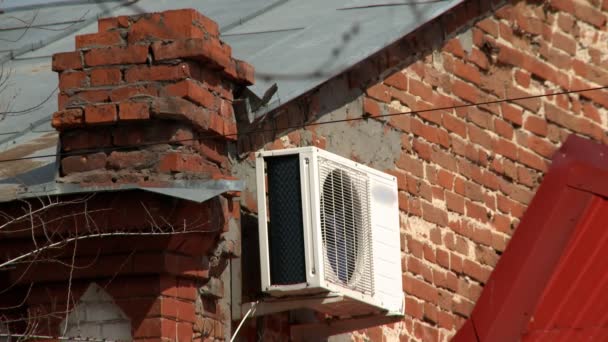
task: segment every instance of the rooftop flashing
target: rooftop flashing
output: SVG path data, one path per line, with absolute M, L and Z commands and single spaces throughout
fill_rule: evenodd
M 24 187 L 13 194 L 8 196 L 4 195 L 0 197 L 0 202 L 8 202 L 14 200 L 21 200 L 41 197 L 104 192 L 113 192 L 133 190 L 139 190 L 156 193 L 175 198 L 201 203 L 227 192 L 242 191 L 244 187 L 243 181 L 237 180 L 217 179 L 219 180 L 193 180 L 173 181 L 160 184 L 124 184 L 89 186 L 84 186 L 79 184 L 51 182 Z

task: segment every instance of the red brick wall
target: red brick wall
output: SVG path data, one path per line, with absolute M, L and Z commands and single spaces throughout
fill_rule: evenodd
M 406 296 L 405 334 L 424 340 L 435 340 L 437 336 L 449 336 L 468 317 L 483 287 L 541 181 L 553 153 L 570 134 L 577 134 L 608 144 L 608 91 L 595 91 L 482 106 L 396 117 L 388 123 L 403 133 L 403 152 L 394 173 L 402 179 L 401 208 L 409 217 L 403 228 L 404 272 L 404 288 Z M 463 34 L 472 35 L 473 47 L 465 52 L 459 38 L 451 39 L 439 50 L 368 89 L 366 99 L 387 112 L 456 105 L 608 85 L 608 60 L 607 1 L 601 6 L 598 1 L 551 1 L 547 2 L 519 1 L 504 7 Z
M 46 222 L 44 229 L 30 229 L 30 221 L 25 221 L 5 227 L 0 244 L 3 254 L 2 261 L 34 249 L 32 238 L 33 233 L 39 246 L 44 246 L 49 236 L 52 241 L 58 241 L 67 236 L 76 236 L 75 230 L 84 235 L 91 231 L 109 234 L 103 238 L 78 240 L 77 244 L 69 243 L 39 254 L 31 263 L 19 263 L 0 272 L 3 286 L 0 294 L 1 314 L 14 320 L 10 326 L 12 333 L 22 333 L 26 327 L 41 335 L 57 336 L 61 334 L 60 323 L 78 302 L 85 289 L 93 282 L 102 287 L 126 315 L 131 325 L 133 338 L 138 341 L 172 340 L 177 333 L 180 341 L 201 341 L 210 337 L 223 339 L 227 331 L 224 326 L 230 318 L 230 313 L 221 310 L 220 298 L 224 297 L 222 282 L 219 278 L 231 253 L 239 252 L 218 247 L 222 240 L 221 234 L 227 232 L 232 224 L 238 226 L 239 202 L 220 196 L 201 204 L 177 200 L 161 195 L 135 191 L 118 193 L 99 193 L 86 202 L 76 196 L 60 198 L 65 204 L 39 212 L 35 222 Z M 154 230 L 165 230 L 169 227 L 178 227 L 182 233 L 171 235 L 150 235 L 150 221 L 159 223 Z M 23 203 L 4 204 L 3 213 L 12 214 L 21 213 Z M 131 236 L 109 235 L 114 231 L 135 233 Z M 35 211 L 40 203 L 35 199 L 31 203 Z M 3 217 L 2 224 L 8 221 L 9 217 Z M 184 233 L 183 229 L 197 233 Z M 201 292 L 206 286 L 211 289 Z
M 383 125 L 380 136 L 365 136 L 363 132 L 374 127 L 370 122 L 354 122 L 316 126 L 284 133 L 279 137 L 263 137 L 262 144 L 250 141 L 244 142 L 245 147 L 271 149 L 313 144 L 370 164 L 398 176 L 401 217 L 403 284 L 406 297 L 406 315 L 403 322 L 356 333 L 355 340 L 390 341 L 443 341 L 449 339 L 467 318 L 541 181 L 553 153 L 571 133 L 608 144 L 608 91 L 604 90 L 470 107 L 418 113 L 375 119 Z M 287 107 L 277 120 L 277 127 L 293 126 L 309 118 L 320 121 L 354 117 L 361 111 L 370 116 L 428 109 L 608 85 L 608 1 L 589 0 L 555 1 L 513 1 L 480 21 L 475 19 L 480 10 L 472 0 L 444 17 L 440 26 L 451 38 L 432 50 L 420 42 L 433 27 L 426 27 L 350 71 L 347 79 L 333 79 L 333 85 L 348 82 L 350 87 L 360 87 L 366 74 L 380 74 L 382 80 L 363 88 L 365 94 L 337 110 L 322 108 L 323 87 L 310 95 L 304 111 Z M 386 155 L 392 164 L 364 154 L 350 134 L 356 134 L 380 154 L 386 152 L 387 137 L 398 135 L 401 147 L 396 155 Z M 412 51 L 423 51 L 427 53 L 412 57 Z M 349 145 L 350 149 L 342 147 L 336 141 Z M 255 210 L 251 201 L 245 204 Z

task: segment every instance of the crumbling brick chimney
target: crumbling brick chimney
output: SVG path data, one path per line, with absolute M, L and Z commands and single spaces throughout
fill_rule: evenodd
M 60 133 L 60 155 L 61 181 L 93 186 L 126 183 L 161 186 L 173 180 L 186 179 L 230 178 L 227 148 L 236 142 L 237 127 L 232 104 L 235 91 L 253 83 L 253 67 L 232 57 L 230 47 L 220 41 L 217 24 L 194 10 L 184 9 L 141 15 L 99 19 L 99 33 L 76 36 L 76 51 L 54 54 L 53 69 L 59 73 L 59 110 L 53 115 L 52 124 Z M 225 263 L 218 261 L 238 255 L 238 241 L 221 235 L 239 225 L 240 205 L 232 192 L 200 203 L 172 198 L 155 193 L 126 192 L 101 194 L 85 202 L 76 201 L 51 212 L 45 212 L 46 217 L 74 217 L 72 224 L 50 218 L 43 231 L 69 231 L 76 235 L 81 227 L 95 226 L 95 232 L 140 232 L 149 230 L 170 232 L 175 227 L 188 234 L 113 236 L 79 242 L 78 252 L 68 252 L 73 263 L 92 265 L 89 253 L 96 253 L 94 267 L 82 267 L 64 274 L 40 262 L 29 272 L 19 273 L 19 282 L 36 284 L 27 308 L 40 308 L 41 312 L 56 312 L 54 303 L 83 292 L 94 282 L 99 283 L 129 319 L 132 337 L 138 341 L 183 341 L 222 340 L 230 333 L 224 326 L 231 314 L 218 303 L 224 294 L 224 286 L 220 278 Z M 55 336 L 61 323 L 53 321 L 56 315 L 47 315 L 51 323 L 42 325 L 42 335 Z M 70 286 L 58 286 L 55 292 L 48 290 L 49 285 L 70 278 Z M 91 322 L 106 329 L 105 322 Z
M 53 115 L 52 124 L 60 133 L 61 149 L 61 174 L 64 181 L 83 183 L 139 183 L 163 181 L 182 178 L 218 178 L 228 174 L 225 150 L 228 142 L 236 139 L 236 123 L 232 105 L 234 89 L 253 83 L 253 68 L 245 62 L 232 58 L 230 47 L 219 40 L 218 24 L 190 8 L 159 13 L 99 19 L 99 33 L 76 36 L 76 51 L 54 54 L 53 59 L 53 70 L 59 72 L 59 111 Z

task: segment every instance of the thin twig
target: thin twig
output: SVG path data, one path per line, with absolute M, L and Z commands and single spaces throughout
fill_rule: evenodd
M 74 240 L 74 244 L 72 256 L 72 264 L 71 264 L 69 276 L 68 281 L 68 290 L 66 303 L 65 316 L 65 324 L 64 326 L 62 335 L 66 335 L 69 321 L 69 314 L 70 302 L 72 291 L 72 283 L 75 261 L 76 257 L 77 247 L 78 240 Z M 77 231 L 77 226 L 76 229 Z
M 217 231 L 217 229 L 212 230 L 199 230 L 181 231 L 159 232 L 149 232 L 151 233 L 143 232 L 117 232 L 93 234 L 78 236 L 73 237 L 44 246 L 43 246 L 36 250 L 26 253 L 0 264 L 0 269 L 4 268 L 16 262 L 46 250 L 54 248 L 78 240 L 92 239 L 97 238 L 121 236 L 166 236 L 180 234 L 187 234 L 208 233 Z

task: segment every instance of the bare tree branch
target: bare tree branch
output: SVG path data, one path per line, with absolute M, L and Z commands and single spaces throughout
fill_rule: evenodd
M 78 240 L 74 240 L 74 244 L 72 256 L 72 264 L 70 268 L 70 272 L 68 280 L 68 291 L 66 301 L 65 319 L 65 323 L 63 329 L 62 335 L 66 335 L 69 323 L 70 301 L 72 298 L 72 283 L 74 268 L 76 257 L 77 246 Z M 76 224 L 76 231 L 78 230 Z
M 30 22 L 26 22 L 23 20 L 18 20 L 24 22 L 26 25 L 24 30 L 20 35 L 19 37 L 13 40 L 11 39 L 6 39 L 0 38 L 0 41 L 3 41 L 13 43 L 17 42 L 23 38 L 27 33 L 32 26 L 32 25 L 37 18 L 39 11 L 35 11 L 35 13 L 33 17 Z M 15 17 L 10 17 L 13 18 Z
M 133 232 L 135 233 L 127 232 L 117 232 L 105 233 L 82 235 L 69 238 L 44 246 L 32 251 L 23 254 L 10 260 L 4 262 L 0 264 L 0 270 L 8 266 L 26 258 L 40 253 L 47 250 L 72 242 L 80 240 L 120 236 L 124 237 L 129 236 L 169 236 L 173 235 L 186 234 L 207 233 L 217 231 L 215 230 L 195 230 L 183 231 L 160 232 Z
M 34 283 L 30 283 L 28 290 L 22 301 L 18 304 L 13 306 L 1 307 L 0 306 L 0 310 L 8 310 L 18 308 L 24 305 L 26 302 L 29 296 L 34 285 Z
M 32 339 L 37 339 L 58 340 L 62 341 L 93 342 L 120 342 L 122 341 L 107 339 L 102 339 L 82 337 L 55 336 L 46 335 L 24 334 L 10 334 L 0 333 L 0 337 L 21 337 L 27 340 Z

